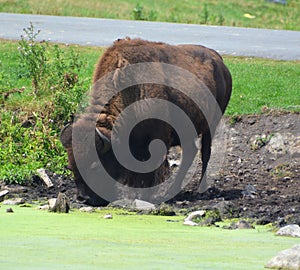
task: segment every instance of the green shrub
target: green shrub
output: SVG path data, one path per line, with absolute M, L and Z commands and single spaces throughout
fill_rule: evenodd
M 52 45 L 45 41 L 39 42 L 37 38 L 40 31 L 36 31 L 31 23 L 30 26 L 24 29 L 25 34 L 18 43 L 19 55 L 19 64 L 16 72 L 19 79 L 28 77 L 32 83 L 32 91 L 21 91 L 17 89 L 22 96 L 15 100 L 14 106 L 6 107 L 10 94 L 16 91 L 12 88 L 12 84 L 4 70 L 0 69 L 1 98 L 0 103 L 2 105 L 0 121 L 0 180 L 10 183 L 23 183 L 30 180 L 37 168 L 45 168 L 57 173 L 63 173 L 66 162 L 66 154 L 59 140 L 59 132 L 64 123 L 71 120 L 76 111 L 87 88 L 83 80 L 78 76 L 83 63 L 74 48 L 70 46 Z
M 57 132 L 44 125 L 45 119 L 40 118 L 37 114 L 32 126 L 25 127 L 18 117 L 11 112 L 3 112 L 0 121 L 1 125 L 0 142 L 1 140 L 0 163 L 0 179 L 10 183 L 23 183 L 30 180 L 32 176 L 38 168 L 44 168 L 61 173 L 64 171 L 65 157 L 64 150 L 59 141 Z

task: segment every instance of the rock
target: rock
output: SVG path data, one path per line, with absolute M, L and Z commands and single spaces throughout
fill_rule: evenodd
M 266 268 L 278 269 L 293 270 L 300 270 L 300 245 L 298 244 L 289 249 L 281 251 L 267 263 Z
M 184 223 L 186 225 L 194 226 L 193 225 L 194 223 L 201 226 L 208 226 L 215 225 L 216 222 L 221 221 L 221 219 L 219 211 L 215 209 L 207 211 L 203 210 L 195 211 L 189 214 L 187 218 L 185 218 Z M 196 221 L 195 223 L 195 219 L 199 222 L 197 223 Z
M 91 213 L 95 211 L 93 207 L 89 206 L 87 207 L 82 207 L 78 210 L 81 212 Z
M 206 211 L 204 210 L 198 210 L 200 211 L 195 211 L 189 214 L 187 218 L 185 218 L 185 221 L 191 221 L 196 218 L 200 218 L 204 216 L 205 216 Z
M 190 220 L 185 220 L 183 224 L 183 225 L 190 226 L 199 226 L 198 223 L 194 222 Z
M 52 208 L 53 210 L 56 203 L 57 198 L 56 200 L 56 198 L 52 198 L 48 200 L 49 208 L 50 211 L 52 211 Z
M 7 190 L 1 190 L 0 193 L 0 201 L 1 203 L 4 199 L 4 197 L 10 192 Z
M 70 205 L 69 201 L 67 197 L 64 193 L 59 193 L 57 199 L 55 199 L 55 202 L 53 199 L 48 201 L 49 203 L 49 210 L 53 212 L 64 213 L 68 213 L 70 209 Z
M 256 188 L 252 185 L 246 185 L 245 190 L 241 192 L 243 196 L 243 198 L 248 197 L 252 199 L 256 198 L 257 192 Z
M 215 225 L 215 222 L 219 221 L 217 220 L 213 217 L 210 217 L 206 218 L 198 224 L 201 226 L 211 226 Z
M 253 229 L 254 227 L 248 222 L 244 220 L 241 220 L 236 223 L 237 227 L 237 229 Z
M 282 155 L 286 154 L 295 155 L 300 153 L 299 144 L 300 146 L 300 137 L 292 134 L 288 132 L 284 133 L 275 133 L 270 140 L 266 148 L 268 151 L 276 156 L 278 155 Z
M 5 189 L 7 189 L 10 193 L 14 194 L 18 194 L 27 192 L 29 190 L 26 187 L 18 185 L 14 185 L 12 186 L 6 186 Z
M 132 209 L 133 205 L 133 201 L 128 199 L 123 199 L 121 200 L 117 200 L 112 202 L 107 206 L 110 207 L 120 208 L 127 209 Z
M 106 214 L 105 216 L 104 214 L 104 219 L 112 219 L 114 217 L 110 214 Z
M 233 230 L 238 229 L 254 229 L 254 227 L 248 222 L 244 220 L 239 220 L 241 221 L 231 223 L 229 226 L 223 226 L 223 229 L 229 229 Z
M 5 210 L 7 211 L 5 212 L 10 213 L 14 213 L 14 212 L 12 208 L 9 208 Z
M 138 210 L 146 211 L 151 210 L 155 210 L 155 205 L 146 201 L 141 200 L 137 199 L 136 198 L 133 202 L 133 207 Z
M 295 224 L 290 224 L 292 225 L 287 225 L 279 229 L 276 233 L 276 235 L 283 236 L 300 237 L 300 229 L 299 225 Z
M 43 206 L 39 206 L 38 209 L 41 210 L 49 210 L 50 208 L 50 206 L 48 205 L 41 205 Z M 55 198 L 55 200 L 56 200 L 56 199 Z
M 17 205 L 25 203 L 25 200 L 22 198 L 13 198 L 11 199 L 5 200 L 2 202 L 4 206 L 5 205 Z
M 46 173 L 45 169 L 41 168 L 42 169 L 37 169 L 36 171 L 38 175 L 44 182 L 48 188 L 53 187 L 53 184 L 47 173 Z

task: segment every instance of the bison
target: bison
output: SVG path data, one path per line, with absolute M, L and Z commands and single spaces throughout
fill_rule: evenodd
M 78 192 L 77 196 L 78 200 L 91 205 L 106 205 L 109 201 L 92 190 L 87 179 L 82 178 L 82 171 L 78 169 L 78 163 L 83 161 L 86 172 L 92 170 L 96 160 L 89 159 L 92 147 L 96 148 L 97 154 L 104 168 L 111 177 L 124 185 L 135 188 L 142 188 L 155 186 L 164 181 L 169 174 L 169 167 L 166 155 L 163 156 L 161 164 L 151 172 L 140 172 L 132 171 L 121 164 L 116 157 L 111 144 L 113 128 L 121 112 L 130 105 L 138 101 L 146 101 L 153 98 L 168 101 L 177 106 L 184 111 L 194 125 L 197 135 L 201 137 L 202 178 L 205 174 L 211 153 L 211 143 L 216 128 L 209 126 L 207 117 L 197 105 L 184 93 L 168 84 L 169 77 L 163 69 L 157 68 L 155 76 L 166 83 L 156 83 L 155 79 L 148 83 L 126 84 L 127 88 L 116 92 L 118 85 L 127 79 L 132 80 L 126 74 L 126 69 L 134 64 L 145 63 L 161 63 L 171 65 L 187 71 L 201 81 L 214 97 L 222 116 L 230 99 L 232 87 L 231 75 L 224 63 L 221 56 L 214 50 L 198 45 L 180 45 L 174 46 L 165 43 L 126 38 L 115 41 L 113 45 L 109 47 L 100 59 L 94 72 L 92 93 L 87 111 L 71 124 L 64 127 L 61 132 L 61 141 L 68 154 L 68 166 L 73 172 Z M 151 156 L 149 149 L 149 144 L 156 139 L 163 141 L 167 150 L 174 146 L 181 145 L 180 137 L 171 125 L 162 120 L 150 118 L 136 124 L 132 130 L 128 142 L 131 153 L 138 161 L 147 161 Z M 177 82 L 183 89 L 194 83 L 190 79 L 175 74 Z M 204 104 L 209 112 L 209 116 L 218 122 L 221 118 L 215 114 L 216 105 Z M 137 115 L 148 109 L 143 102 L 140 108 L 130 113 Z M 144 75 L 151 71 L 141 67 L 135 76 Z M 87 138 L 84 135 L 91 127 L 94 133 L 93 139 Z M 82 136 L 74 143 L 74 130 Z M 105 100 L 106 93 L 112 93 L 109 101 Z M 203 89 L 194 89 L 202 95 Z M 170 113 L 167 107 L 163 114 Z M 176 118 L 176 116 L 170 114 L 170 118 Z M 77 152 L 76 159 L 73 151 Z M 104 76 L 109 79 L 103 81 Z M 96 179 L 101 183 L 102 179 Z

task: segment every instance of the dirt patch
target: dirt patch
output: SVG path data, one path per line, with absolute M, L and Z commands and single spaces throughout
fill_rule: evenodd
M 213 184 L 209 190 L 203 194 L 198 194 L 193 191 L 193 184 L 187 190 L 176 197 L 178 206 L 180 200 L 184 206 L 203 208 L 215 206 L 219 207 L 233 217 L 254 218 L 258 219 L 260 223 L 276 222 L 289 223 L 293 222 L 300 223 L 300 114 L 293 113 L 271 112 L 268 114 L 237 117 L 234 119 L 227 119 L 227 123 L 230 131 L 229 140 L 227 148 L 226 158 L 219 175 L 210 180 Z
M 261 224 L 272 222 L 287 223 L 300 223 L 300 114 L 273 111 L 261 115 L 243 116 L 226 119 L 229 134 L 225 161 L 219 174 L 209 178 L 212 185 L 205 193 L 201 194 L 195 191 L 196 183 L 201 175 L 200 171 L 196 173 L 192 182 L 179 194 L 169 202 L 179 208 L 207 209 L 216 207 L 227 217 L 254 218 Z M 24 187 L 15 186 L 6 186 L 2 183 L 1 189 L 10 189 L 10 196 L 20 196 L 28 202 L 45 200 L 57 196 L 58 192 L 65 192 L 76 207 L 75 195 L 76 191 L 74 182 L 68 177 L 49 173 L 54 186 L 48 189 L 39 178 L 35 177 L 32 184 Z

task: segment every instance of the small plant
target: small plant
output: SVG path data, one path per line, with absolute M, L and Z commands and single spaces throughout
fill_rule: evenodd
M 32 23 L 31 22 L 29 27 L 24 28 L 25 36 L 22 35 L 19 43 L 21 76 L 29 76 L 32 80 L 32 84 L 35 96 L 46 95 L 51 96 L 54 101 L 54 104 L 48 113 L 49 118 L 53 118 L 53 122 L 63 122 L 68 120 L 75 112 L 84 92 L 81 82 L 78 75 L 83 64 L 77 52 L 71 47 L 67 45 L 63 51 L 61 46 L 56 44 L 51 46 L 47 41 L 38 42 L 37 40 L 40 30 L 36 31 Z
M 255 150 L 254 151 L 259 149 L 263 147 L 268 144 L 268 143 L 274 135 L 275 134 L 270 134 L 268 135 L 264 134 L 261 136 L 255 136 L 255 137 L 250 144 L 251 150 Z
M 152 21 L 156 21 L 157 19 L 157 12 L 155 10 L 151 10 L 149 13 L 145 13 L 144 10 L 143 6 L 138 3 L 135 8 L 134 8 L 132 12 L 134 21 L 135 20 L 141 20 Z
M 233 125 L 241 121 L 242 121 L 242 117 L 239 115 L 235 114 L 231 116 L 229 120 L 230 125 Z
M 209 14 L 208 7 L 207 3 L 205 3 L 203 9 L 201 19 L 201 23 L 204 24 L 208 24 L 209 18 Z
M 155 10 L 151 10 L 148 16 L 148 19 L 146 20 L 151 21 L 156 21 L 157 19 L 157 14 L 158 14 Z
M 145 19 L 143 13 L 143 6 L 142 6 L 138 3 L 134 9 L 133 10 L 133 16 L 134 20 L 143 20 Z
M 290 178 L 294 176 L 292 172 L 290 170 L 290 165 L 287 163 L 283 163 L 276 166 L 271 170 L 270 175 L 275 179 L 286 178 L 284 177 Z
M 46 73 L 47 75 L 47 60 L 48 62 L 47 50 L 48 42 L 37 42 L 36 39 L 40 32 L 40 29 L 36 32 L 32 23 L 31 22 L 29 27 L 23 29 L 25 36 L 21 35 L 21 40 L 19 41 L 20 61 L 20 66 L 27 72 L 24 72 L 23 76 L 29 76 L 32 80 L 33 89 L 35 95 L 38 95 L 41 85 L 45 82 L 44 79 Z
M 219 14 L 218 17 L 217 24 L 221 26 L 224 25 L 225 19 L 223 15 L 221 14 Z

